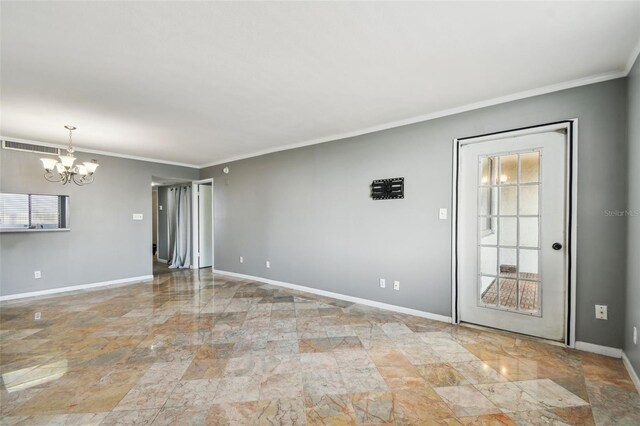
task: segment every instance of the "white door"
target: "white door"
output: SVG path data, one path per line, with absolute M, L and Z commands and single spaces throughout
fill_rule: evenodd
M 211 267 L 213 263 L 213 243 L 212 232 L 213 226 L 212 203 L 212 185 L 200 184 L 198 190 L 198 238 L 199 268 Z
M 459 158 L 458 237 L 458 271 L 460 320 L 467 322 L 554 340 L 562 340 L 565 334 L 566 274 L 566 169 L 567 131 L 563 128 L 530 134 L 506 134 L 462 141 Z

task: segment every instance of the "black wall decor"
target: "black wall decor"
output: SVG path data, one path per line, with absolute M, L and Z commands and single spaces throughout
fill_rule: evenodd
M 374 200 L 395 199 L 400 199 L 404 198 L 404 177 L 398 178 L 380 179 L 372 181 L 371 188 L 371 196 Z

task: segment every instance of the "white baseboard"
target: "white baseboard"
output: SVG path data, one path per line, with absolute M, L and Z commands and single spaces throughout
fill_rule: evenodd
M 622 353 L 622 357 L 623 363 L 629 374 L 638 392 L 639 394 L 640 392 L 640 379 L 638 375 L 631 364 L 631 363 L 624 351 Z
M 144 281 L 153 279 L 153 275 L 144 275 L 146 276 L 133 277 L 88 284 L 73 286 L 63 287 L 31 292 L 22 293 L 0 296 L 0 301 L 5 301 L 40 296 L 80 290 L 90 289 L 99 287 L 112 286 Z
M 286 288 L 310 293 L 318 295 L 346 301 L 400 313 L 412 315 L 443 322 L 451 323 L 451 317 L 441 315 L 399 306 L 341 294 L 317 289 L 270 279 L 231 272 L 213 269 L 213 272 L 238 278 L 251 280 Z
M 622 349 L 609 347 L 580 341 L 576 341 L 575 349 L 583 351 L 590 352 L 611 357 L 616 358 L 622 358 L 623 353 Z
M 168 260 L 159 258 L 156 259 L 157 261 L 158 262 L 167 264 L 168 262 Z

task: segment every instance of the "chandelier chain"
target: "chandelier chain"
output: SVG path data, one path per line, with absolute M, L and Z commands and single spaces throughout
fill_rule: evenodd
M 69 146 L 67 150 L 69 153 L 73 153 L 74 151 L 72 144 L 72 133 L 73 129 L 69 128 Z

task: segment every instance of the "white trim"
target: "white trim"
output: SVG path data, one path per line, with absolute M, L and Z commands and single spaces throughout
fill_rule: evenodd
M 168 260 L 159 258 L 157 258 L 156 261 L 162 263 L 167 264 L 168 262 Z
M 193 254 L 195 255 L 196 251 L 195 250 L 196 242 L 199 242 L 199 213 L 198 198 L 194 195 L 197 188 L 199 198 L 199 186 L 203 184 L 211 183 L 211 187 L 212 195 L 211 199 L 212 217 L 212 231 L 211 235 L 212 251 L 211 268 L 215 263 L 215 221 L 214 178 L 208 178 L 206 179 L 192 181 L 192 230 Z M 195 262 L 192 262 L 192 269 L 200 269 L 200 258 L 199 251 Z
M 630 57 L 628 58 L 626 66 L 624 72 L 625 76 L 629 74 L 635 62 L 640 54 L 640 40 L 638 40 L 638 42 L 634 48 L 631 52 Z
M 152 229 L 152 235 L 155 231 L 155 242 L 156 248 L 154 254 L 156 261 L 160 262 L 159 253 L 159 211 L 160 213 L 159 206 L 159 194 L 157 186 L 152 186 L 152 209 L 154 208 L 153 203 L 153 193 L 155 193 L 156 201 L 155 210 L 152 214 L 152 219 L 154 214 L 155 214 L 156 221 L 155 225 L 155 229 Z M 153 234 L 152 237 L 153 240 Z
M 192 164 L 156 159 L 147 157 L 124 154 L 108 151 L 98 150 L 74 146 L 75 152 L 79 152 L 127 159 L 156 163 L 172 165 L 198 169 L 202 167 Z M 5 140 L 51 147 L 66 150 L 67 145 L 44 142 L 27 139 L 5 136 L 0 135 L 0 140 Z
M 145 281 L 153 279 L 153 275 L 147 275 L 143 276 L 133 277 L 128 278 L 92 283 L 88 284 L 64 287 L 38 291 L 22 293 L 0 296 L 0 301 L 5 301 L 24 298 L 54 294 L 73 291 L 89 289 L 93 288 L 126 284 Z
M 459 144 L 458 139 L 453 139 L 453 163 L 452 186 L 451 213 L 451 268 L 452 308 L 451 315 L 453 324 L 460 324 L 459 306 L 457 287 L 458 276 L 457 271 L 457 223 L 458 207 L 457 203 L 458 191 L 458 172 L 459 160 L 458 156 Z
M 567 196 L 567 210 L 571 212 L 571 225 L 570 230 L 567 222 L 567 232 L 571 231 L 571 239 L 569 243 L 571 250 L 571 266 L 572 270 L 566 269 L 567 276 L 571 271 L 571 280 L 566 284 L 571 291 L 571 298 L 566 300 L 565 309 L 569 309 L 570 314 L 568 316 L 570 330 L 568 336 L 566 330 L 566 322 L 564 341 L 568 347 L 575 348 L 576 309 L 577 303 L 576 295 L 577 283 L 576 271 L 577 259 L 577 184 L 578 162 L 578 118 L 574 119 L 560 120 L 560 122 L 551 124 L 535 126 L 509 131 L 497 132 L 476 137 L 457 138 L 453 140 L 453 156 L 451 227 L 451 261 L 452 323 L 460 324 L 460 307 L 456 300 L 458 293 L 457 284 L 458 280 L 457 267 L 457 218 L 458 170 L 459 164 L 458 151 L 460 147 L 467 144 L 548 131 L 562 128 L 567 129 L 567 174 L 571 170 L 571 187 L 566 189 L 572 193 L 571 204 Z M 568 147 L 572 148 L 572 156 L 569 155 Z M 569 178 L 566 183 L 569 185 Z
M 639 394 L 640 392 L 640 379 L 638 375 L 634 369 L 629 359 L 624 351 L 622 351 L 622 360 L 624 365 L 628 372 L 630 377 L 634 384 L 638 392 Z
M 571 120 L 557 120 L 560 122 L 549 124 L 535 125 L 519 129 L 494 132 L 484 135 L 458 138 L 456 139 L 460 144 L 462 146 L 490 141 L 508 139 L 521 136 L 530 135 L 564 129 L 568 129 Z
M 580 341 L 575 341 L 575 349 L 582 351 L 594 353 L 611 357 L 616 358 L 622 358 L 623 353 L 622 349 L 604 346 Z
M 451 317 L 441 315 L 399 306 L 341 294 L 317 289 L 313 288 L 284 282 L 255 276 L 248 275 L 232 272 L 213 269 L 214 273 L 225 275 L 237 278 L 245 279 L 262 282 L 268 284 L 309 293 L 364 305 L 400 313 L 417 316 L 428 319 L 450 323 Z
M 439 111 L 427 114 L 374 126 L 354 131 L 337 134 L 302 142 L 296 143 L 255 151 L 251 153 L 226 158 L 226 159 L 203 164 L 198 167 L 204 168 L 272 153 L 282 151 L 344 139 L 426 121 L 501 104 L 568 89 L 625 77 L 629 72 L 617 71 L 583 78 L 516 93 Z
M 199 244 L 199 211 L 198 207 L 199 189 L 199 184 L 195 181 L 191 182 L 192 188 L 192 202 L 191 211 L 192 215 L 191 222 L 191 229 L 192 235 L 191 239 L 192 243 L 191 251 L 192 255 L 192 260 L 190 269 L 198 269 L 200 265 L 200 260 L 199 251 L 196 249 Z
M 12 233 L 45 232 L 66 232 L 71 231 L 71 228 L 34 228 L 36 229 L 30 228 L 0 228 L 0 233 Z
M 571 277 L 569 284 L 571 292 L 571 298 L 568 302 L 568 306 L 570 310 L 569 322 L 570 326 L 570 331 L 567 342 L 569 347 L 575 348 L 576 342 L 576 328 L 577 322 L 576 318 L 577 304 L 577 256 L 578 246 L 577 242 L 578 236 L 577 232 L 578 212 L 578 122 L 578 118 L 570 120 L 571 124 L 570 129 L 573 137 L 569 140 L 572 150 L 570 158 L 566 159 L 571 167 L 572 174 L 571 178 L 572 186 L 570 189 L 571 193 L 571 206 L 567 198 L 567 207 L 571 212 L 571 226 L 569 230 L 571 233 L 571 242 L 570 240 L 571 255 L 570 259 L 572 268 Z

